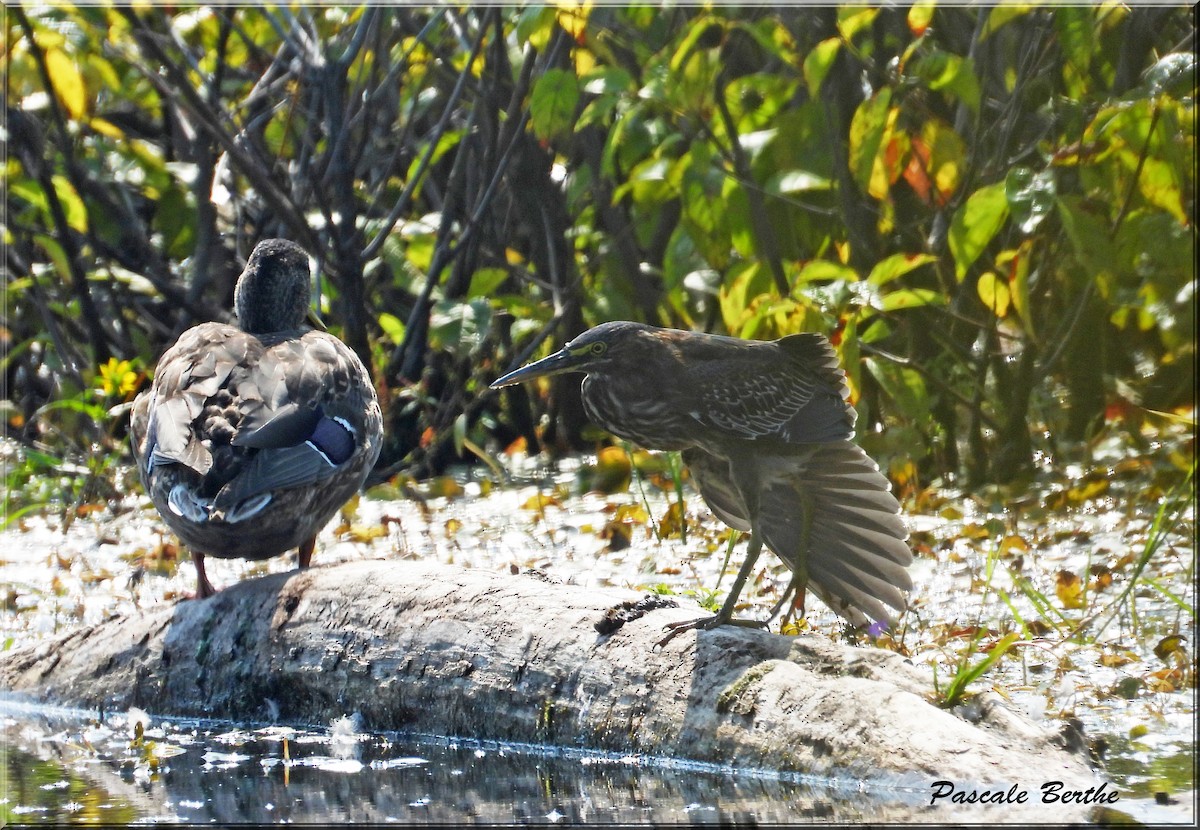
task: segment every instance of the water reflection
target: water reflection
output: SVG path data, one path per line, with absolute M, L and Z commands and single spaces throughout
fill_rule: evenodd
M 785 780 L 682 761 L 622 757 L 546 747 L 358 733 L 343 725 L 313 732 L 281 727 L 242 729 L 210 722 L 145 720 L 140 741 L 132 724 L 143 716 L 109 716 L 103 724 L 68 710 L 37 711 L 6 704 L 3 735 L 4 763 L 11 787 L 0 813 L 7 821 L 23 823 L 114 823 L 155 821 L 185 823 L 274 822 L 439 823 L 474 821 L 513 823 L 782 822 L 823 820 L 856 821 L 908 817 L 921 813 L 919 794 L 897 790 L 873 791 L 829 781 Z

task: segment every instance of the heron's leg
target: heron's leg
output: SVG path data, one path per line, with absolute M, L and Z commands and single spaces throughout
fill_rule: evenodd
M 194 550 L 191 551 L 192 558 L 197 574 L 197 591 L 196 598 L 203 599 L 213 596 L 216 592 L 212 585 L 207 578 L 204 563 L 204 555 Z
M 315 549 L 316 536 L 315 535 L 304 541 L 299 547 L 298 552 L 298 569 L 307 569 L 310 565 L 312 555 Z
M 773 619 L 788 598 L 794 596 L 794 599 L 780 624 L 784 625 L 791 620 L 793 612 L 798 608 L 800 619 L 805 615 L 806 592 L 808 581 L 808 568 L 807 564 L 811 542 L 811 533 L 814 511 L 811 494 L 805 490 L 799 490 L 799 501 L 802 517 L 801 538 L 795 554 L 795 560 L 792 564 L 792 577 L 783 597 L 773 610 L 769 619 Z
M 753 528 L 746 556 L 733 585 L 721 609 L 714 615 L 691 620 L 669 623 L 664 627 L 669 629 L 669 633 L 657 642 L 657 646 L 663 646 L 679 633 L 692 629 L 708 630 L 724 624 L 730 624 L 761 627 L 765 624 L 755 621 L 741 621 L 732 619 L 733 613 L 742 590 L 761 552 L 762 546 L 761 535 Z

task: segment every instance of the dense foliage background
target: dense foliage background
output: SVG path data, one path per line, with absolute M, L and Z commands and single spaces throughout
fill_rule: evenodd
M 4 8 L 6 118 L 3 402 L 5 428 L 45 470 L 73 472 L 124 445 L 124 412 L 163 349 L 189 325 L 226 316 L 239 266 L 259 238 L 282 235 L 305 245 L 319 265 L 319 305 L 327 323 L 371 365 L 386 411 L 388 442 L 375 477 L 429 474 L 464 454 L 490 455 L 520 440 L 531 450 L 593 446 L 578 400 L 578 379 L 489 394 L 488 381 L 602 320 L 623 318 L 764 339 L 813 329 L 830 334 L 850 375 L 863 442 L 902 489 L 937 479 L 975 485 L 1019 479 L 1038 457 L 1077 456 L 1106 424 L 1140 442 L 1143 420 L 1195 405 L 1195 21 L 1191 7 L 869 7 L 720 8 L 590 7 L 565 4 L 523 7 L 81 7 L 21 4 Z

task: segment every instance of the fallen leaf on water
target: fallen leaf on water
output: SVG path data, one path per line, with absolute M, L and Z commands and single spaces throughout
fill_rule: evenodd
M 346 538 L 353 542 L 366 542 L 374 539 L 387 537 L 388 529 L 383 525 L 342 524 L 335 529 L 335 534 L 340 538 Z
M 539 511 L 548 506 L 562 507 L 561 502 L 553 495 L 538 493 L 528 499 L 521 505 L 522 509 L 534 511 Z
M 1077 574 L 1066 570 L 1060 570 L 1056 575 L 1055 592 L 1064 608 L 1073 609 L 1084 608 L 1083 585 L 1082 581 Z
M 1178 656 L 1186 661 L 1186 639 L 1181 635 L 1177 634 L 1173 634 L 1164 637 L 1156 644 L 1153 650 L 1155 655 L 1165 662 L 1170 662 L 1172 658 Z

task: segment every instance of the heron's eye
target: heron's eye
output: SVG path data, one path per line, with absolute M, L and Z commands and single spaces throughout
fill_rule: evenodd
M 604 354 L 607 347 L 606 343 L 602 341 L 598 341 L 590 345 L 589 349 L 592 354 L 598 356 Z

